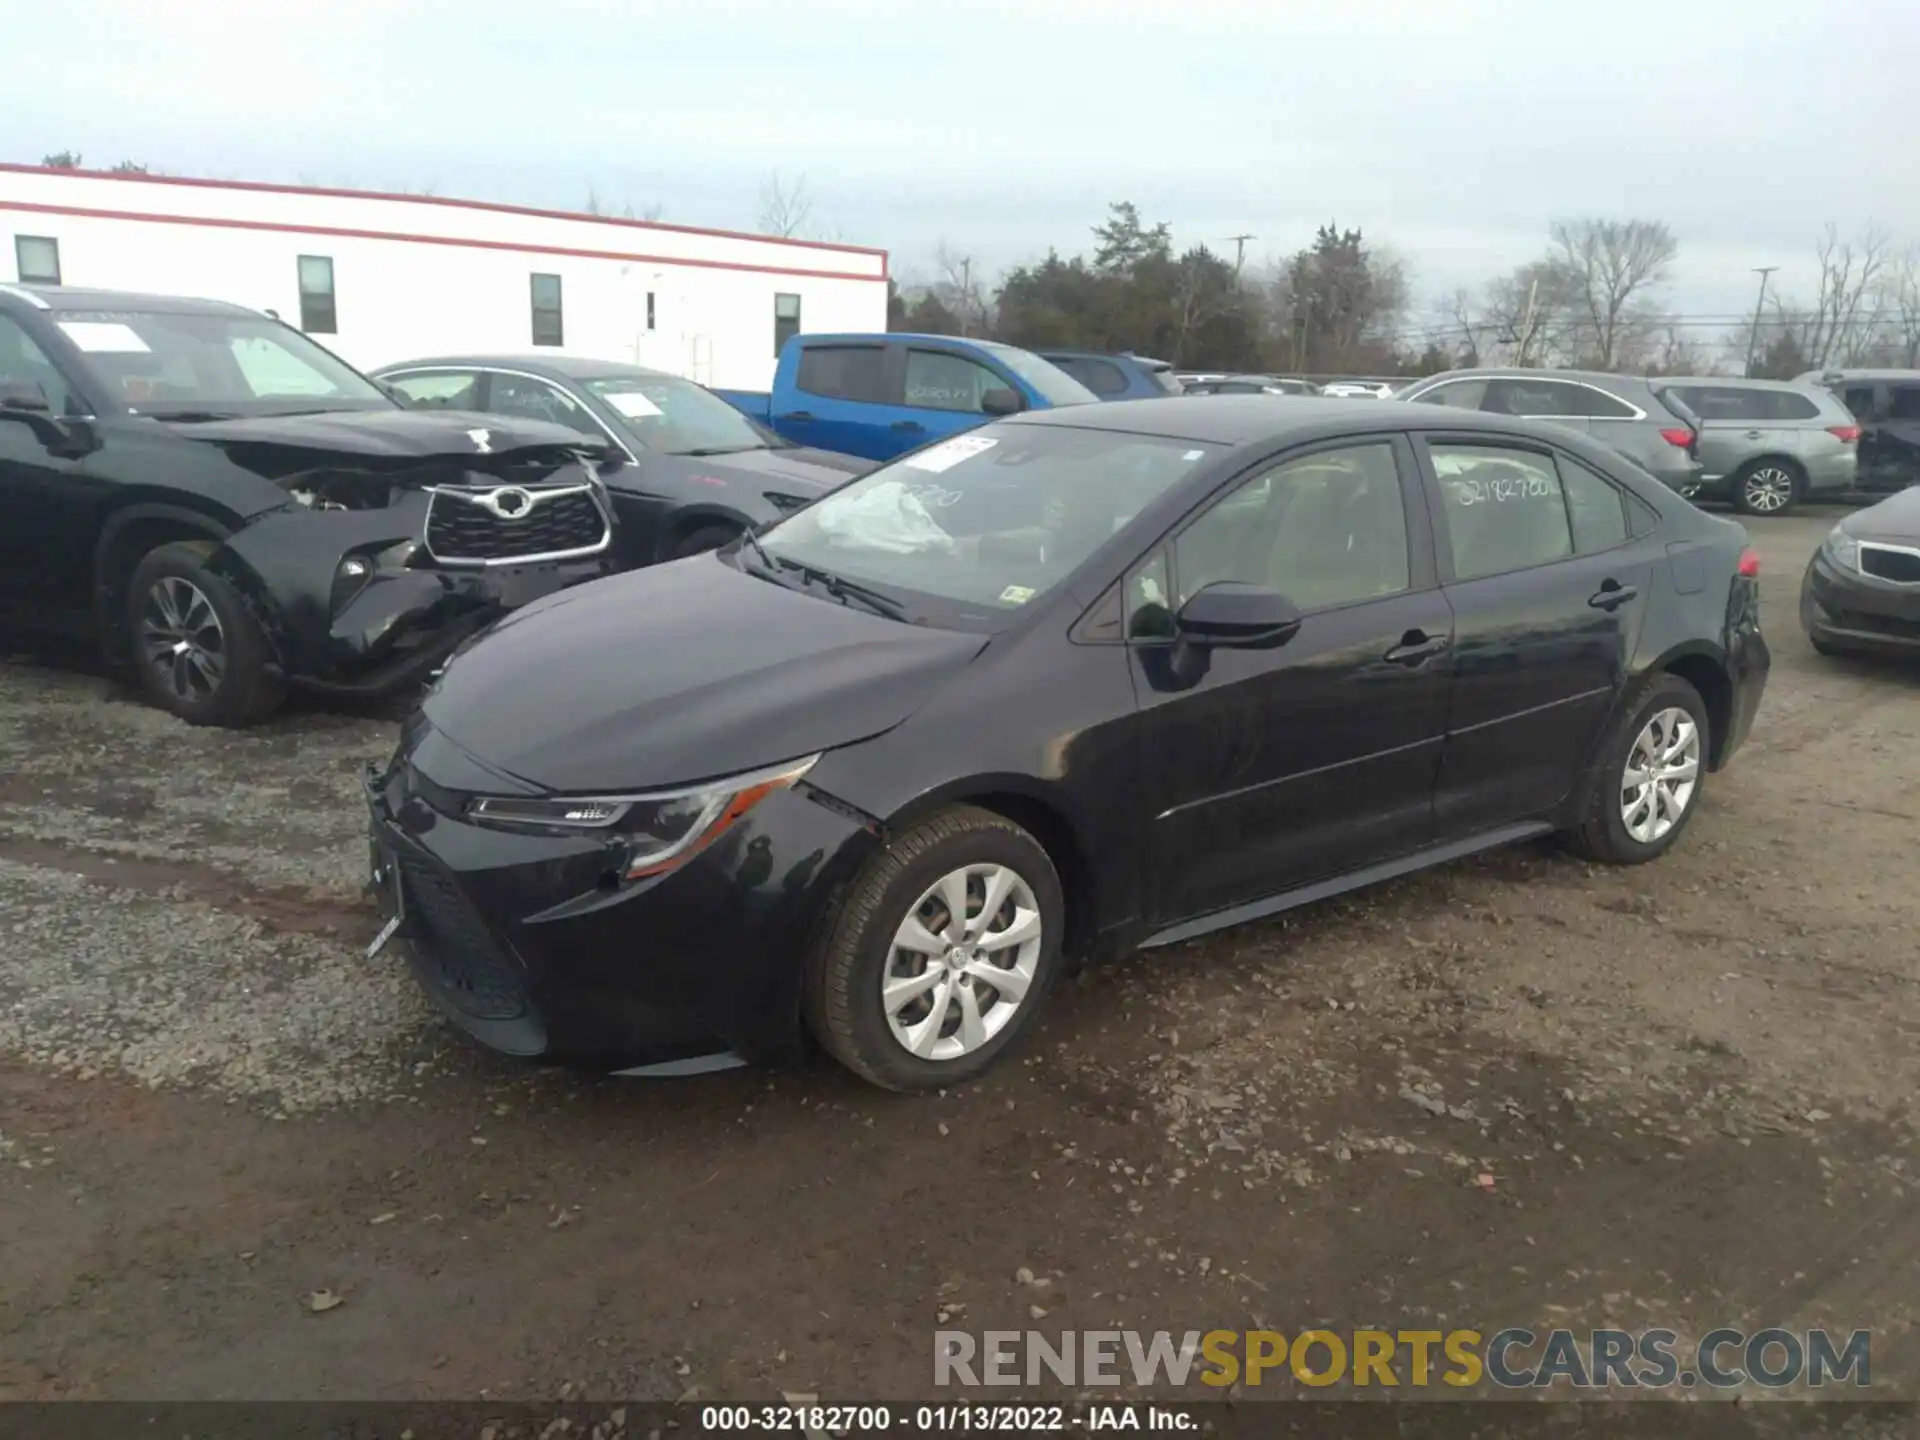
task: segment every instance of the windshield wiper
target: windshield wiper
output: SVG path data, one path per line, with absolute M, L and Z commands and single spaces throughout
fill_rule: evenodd
M 237 418 L 232 413 L 207 410 L 189 409 L 147 411 L 149 418 L 167 422 L 194 423 L 221 421 Z
M 764 445 L 756 443 L 747 445 L 699 447 L 670 453 L 680 456 L 692 458 L 703 458 L 721 456 L 768 448 Z
M 905 607 L 898 601 L 882 592 L 823 569 L 781 557 L 776 562 L 797 571 L 805 580 L 816 583 L 828 594 L 842 603 L 857 601 L 884 617 L 911 623 Z

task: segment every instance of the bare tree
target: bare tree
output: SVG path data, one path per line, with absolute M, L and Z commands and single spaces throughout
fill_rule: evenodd
M 1567 274 L 1577 296 L 1578 317 L 1591 364 L 1609 371 L 1624 362 L 1628 351 L 1643 342 L 1655 321 L 1644 302 L 1667 281 L 1679 247 L 1669 228 L 1663 222 L 1590 218 L 1555 222 L 1550 229 L 1553 262 Z
M 1678 317 L 1668 316 L 1663 322 L 1647 360 L 1647 373 L 1665 375 L 1695 375 L 1719 373 L 1719 364 L 1710 347 L 1692 334 Z
M 1885 316 L 1891 335 L 1894 363 L 1904 368 L 1920 367 L 1920 244 L 1912 244 L 1907 247 L 1887 269 L 1882 279 L 1878 304 Z
M 1786 297 L 1774 298 L 1774 330 L 1791 335 L 1798 350 L 1812 367 L 1853 363 L 1873 348 L 1875 318 L 1865 301 L 1879 290 L 1892 256 L 1890 237 L 1876 226 L 1868 228 L 1858 239 L 1841 240 L 1835 226 L 1828 224 L 1816 248 L 1820 269 L 1819 287 L 1813 307 L 1805 310 Z
M 789 185 L 777 170 L 769 174 L 761 186 L 758 226 L 761 233 L 781 237 L 796 237 L 807 225 L 811 217 L 813 206 L 804 174 L 798 177 Z

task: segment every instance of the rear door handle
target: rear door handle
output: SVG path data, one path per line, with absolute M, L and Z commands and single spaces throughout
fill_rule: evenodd
M 811 412 L 800 410 L 776 417 L 785 420 L 813 421 L 815 417 Z
M 1624 586 L 1610 579 L 1604 582 L 1599 592 L 1590 597 L 1588 603 L 1592 607 L 1610 612 L 1638 597 L 1637 587 L 1632 586 Z
M 1751 430 L 1746 433 L 1745 439 L 1754 440 L 1758 440 L 1763 438 L 1763 432 L 1758 430 Z
M 911 432 L 922 431 L 925 427 L 919 422 L 908 420 L 900 420 L 891 426 L 892 430 L 898 432 Z
M 1415 667 L 1446 650 L 1450 641 L 1445 637 L 1428 637 L 1423 631 L 1407 631 L 1401 643 L 1388 651 L 1383 658 L 1388 663 L 1410 667 Z

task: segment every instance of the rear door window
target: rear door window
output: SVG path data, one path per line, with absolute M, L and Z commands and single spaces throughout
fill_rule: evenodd
M 1888 386 L 1888 417 L 1893 420 L 1906 421 L 1920 420 L 1920 385 L 1910 384 L 1896 384 Z
M 1441 494 L 1455 578 L 1461 581 L 1525 569 L 1573 556 L 1574 541 L 1562 484 L 1552 461 L 1543 454 L 1496 445 L 1432 443 L 1429 451 Z
M 1842 401 L 1856 419 L 1864 421 L 1873 418 L 1876 410 L 1874 386 L 1869 385 L 1848 386 L 1841 394 Z
M 802 350 L 795 383 L 798 390 L 821 397 L 880 403 L 886 402 L 885 347 L 877 345 L 805 345 Z
M 482 408 L 480 400 L 480 374 L 470 370 L 446 370 L 412 373 L 389 378 L 386 382 L 403 395 L 409 408 L 476 410 Z

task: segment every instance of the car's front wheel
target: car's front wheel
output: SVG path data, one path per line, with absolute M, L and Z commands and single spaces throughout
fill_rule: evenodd
M 1707 768 L 1711 732 L 1705 706 L 1695 688 L 1679 676 L 1663 673 L 1643 683 L 1605 739 L 1580 823 L 1565 834 L 1570 847 L 1587 858 L 1614 864 L 1636 864 L 1655 858 L 1673 846 L 1697 809 Z
M 240 727 L 260 721 L 279 707 L 286 688 L 269 670 L 269 645 L 255 616 L 234 588 L 204 564 L 212 546 L 202 542 L 176 542 L 157 547 L 139 562 L 128 585 L 126 616 L 128 647 L 144 690 L 154 703 L 190 724 Z
M 865 1079 L 889 1089 L 909 1092 L 953 1085 L 978 1076 L 999 1059 L 1032 1025 L 1060 963 L 1065 906 L 1058 875 L 1044 848 L 1024 829 L 998 814 L 963 805 L 936 815 L 900 835 L 855 879 L 828 935 L 809 961 L 806 983 L 807 1010 L 814 1035 L 835 1058 Z

